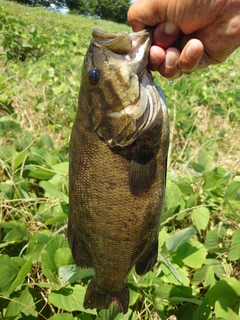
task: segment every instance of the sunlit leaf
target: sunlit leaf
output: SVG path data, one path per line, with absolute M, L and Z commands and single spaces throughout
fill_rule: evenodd
M 49 301 L 55 306 L 61 309 L 71 312 L 76 310 L 81 311 L 86 311 L 83 306 L 84 296 L 86 292 L 86 288 L 80 285 L 75 285 L 74 287 L 72 286 L 68 286 L 61 289 L 57 291 L 52 291 L 49 296 Z M 88 312 L 90 314 L 96 314 L 96 311 L 94 310 L 89 309 Z
M 71 315 L 66 313 L 61 313 L 63 314 L 58 314 L 53 316 L 50 318 L 48 319 L 51 320 L 74 320 L 74 319 Z
M 239 320 L 239 318 L 238 314 L 234 311 L 231 300 L 227 297 L 226 296 L 224 297 L 220 297 L 216 300 L 215 305 L 215 313 L 218 318 L 220 317 L 224 318 L 228 320 Z
M 240 259 L 240 229 L 236 230 L 235 230 L 232 237 L 232 242 L 229 253 L 229 259 L 234 261 Z
M 195 231 L 194 229 L 190 227 L 179 231 L 176 233 L 170 236 L 166 241 L 166 246 L 169 252 L 172 252 L 182 245 L 192 237 L 195 235 Z
M 12 300 L 10 302 L 5 313 L 4 319 L 8 320 L 14 319 L 18 316 L 21 315 L 22 319 L 27 319 L 32 316 L 32 317 L 37 318 L 38 313 L 36 311 L 36 305 L 33 297 L 30 293 L 27 287 L 26 289 L 20 292 L 20 294 L 16 294 Z
M 172 256 L 172 260 L 177 263 L 181 262 L 192 268 L 200 268 L 203 264 L 206 258 L 207 252 L 207 251 L 203 245 L 198 241 L 194 239 L 190 239 L 182 245 L 174 252 Z
M 201 230 L 205 230 L 206 229 L 209 222 L 210 217 L 210 213 L 208 208 L 204 207 L 199 207 L 201 208 L 195 208 L 192 213 L 192 219 L 193 223 L 197 228 L 197 229 Z
M 191 320 L 205 320 L 209 319 L 212 315 L 211 308 L 209 302 L 207 298 L 204 298 L 201 302 L 200 306 L 197 308 L 193 315 L 193 319 Z
M 60 235 L 55 235 L 51 240 L 46 247 L 42 253 L 41 258 L 42 256 L 42 270 L 45 275 L 46 276 L 52 281 L 55 283 L 59 284 L 58 271 L 58 267 L 56 264 L 55 259 L 55 255 L 56 251 L 60 248 L 68 248 L 68 244 L 66 238 Z

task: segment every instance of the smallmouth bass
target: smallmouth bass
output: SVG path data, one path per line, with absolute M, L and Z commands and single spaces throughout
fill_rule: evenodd
M 70 141 L 70 161 L 69 184 L 70 209 L 68 227 L 68 238 L 75 262 L 81 268 L 94 268 L 95 274 L 88 285 L 84 301 L 84 308 L 107 309 L 113 300 L 124 314 L 128 312 L 129 292 L 127 284 L 127 276 L 134 266 L 138 274 L 142 275 L 152 269 L 156 262 L 158 253 L 158 234 L 165 191 L 167 157 L 169 141 L 169 125 L 167 108 L 162 90 L 155 84 L 147 66 L 149 50 L 152 40 L 149 32 L 145 30 L 136 33 L 110 34 L 98 29 L 93 29 L 91 42 L 84 60 L 79 98 L 79 103 Z

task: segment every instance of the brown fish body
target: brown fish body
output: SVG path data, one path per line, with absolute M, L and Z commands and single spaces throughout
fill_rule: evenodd
M 158 250 L 158 236 L 160 217 L 164 199 L 167 154 L 169 134 L 167 110 L 162 99 L 158 112 L 154 115 L 152 110 L 147 114 L 137 109 L 147 110 L 147 107 L 139 102 L 139 108 L 129 110 L 128 105 L 135 107 L 139 101 L 144 99 L 139 87 L 139 78 L 144 77 L 143 81 L 151 84 L 155 93 L 157 89 L 152 82 L 151 75 L 145 72 L 147 57 L 147 51 L 145 47 L 143 72 L 138 70 L 136 78 L 132 79 L 138 67 L 134 65 L 130 75 L 127 71 L 118 69 L 118 64 L 110 61 L 115 59 L 123 59 L 133 47 L 128 47 L 128 38 L 120 40 L 124 46 L 114 44 L 114 35 L 110 35 L 113 43 L 108 44 L 107 50 L 97 38 L 95 30 L 95 39 L 90 46 L 86 55 L 79 101 L 79 106 L 72 133 L 70 145 L 70 208 L 68 234 L 68 238 L 75 262 L 81 268 L 94 267 L 95 275 L 88 286 L 84 302 L 85 308 L 107 308 L 114 300 L 123 312 L 127 312 L 129 296 L 127 285 L 127 277 L 134 265 L 138 274 L 143 274 L 150 270 L 156 262 Z M 113 55 L 108 56 L 110 50 L 114 50 Z M 149 35 L 145 33 L 144 44 Z M 93 56 L 98 49 L 97 58 Z M 100 81 L 98 72 L 101 68 Z M 92 79 L 92 70 L 94 74 Z

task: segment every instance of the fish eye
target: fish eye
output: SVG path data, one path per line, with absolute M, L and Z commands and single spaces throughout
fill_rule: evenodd
M 101 73 L 100 73 L 99 69 L 95 68 L 92 68 L 88 73 L 88 77 L 90 84 L 95 85 L 98 83 L 101 77 Z

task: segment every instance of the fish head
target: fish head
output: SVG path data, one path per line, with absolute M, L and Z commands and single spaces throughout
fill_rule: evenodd
M 82 84 L 85 88 L 85 93 L 88 97 L 88 110 L 90 110 L 91 118 L 95 132 L 110 147 L 120 146 L 123 147 L 130 144 L 135 140 L 154 123 L 157 116 L 157 109 L 154 109 L 155 98 L 152 97 L 152 88 L 154 83 L 151 75 L 147 68 L 149 50 L 152 42 L 151 33 L 146 30 L 134 33 L 113 34 L 105 32 L 96 28 L 92 32 L 93 37 L 84 60 L 82 80 Z

